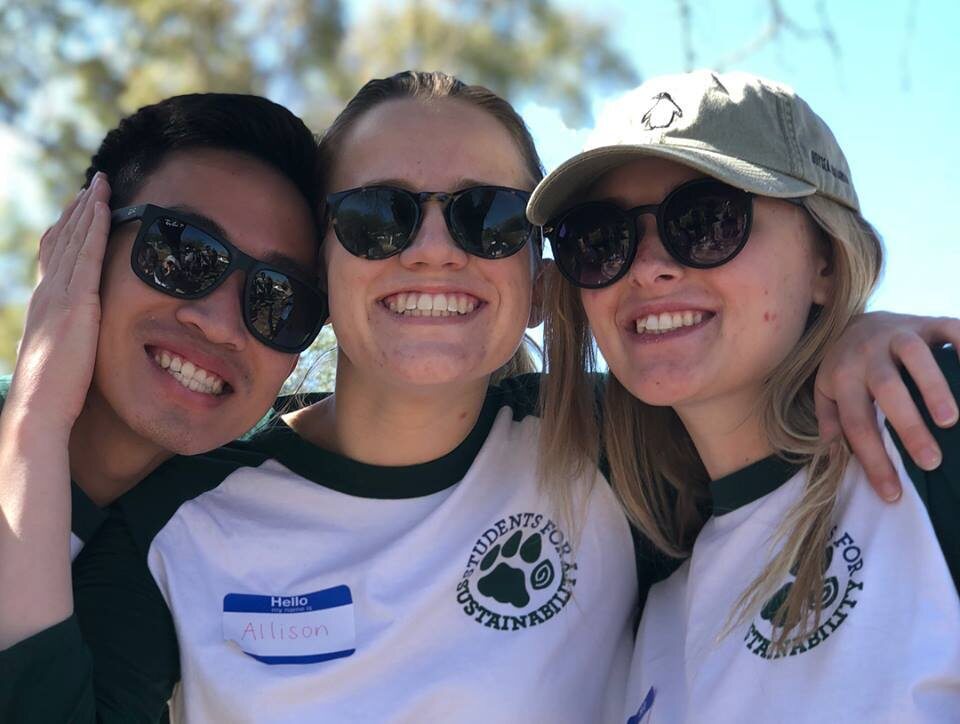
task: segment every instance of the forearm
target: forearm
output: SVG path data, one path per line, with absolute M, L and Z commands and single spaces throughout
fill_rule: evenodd
M 31 415 L 27 402 L 19 403 L 11 396 L 0 415 L 0 573 L 0 651 L 67 618 L 73 609 L 69 551 L 70 521 L 70 479 L 68 451 L 69 430 L 59 431 L 52 425 L 45 426 L 35 410 Z

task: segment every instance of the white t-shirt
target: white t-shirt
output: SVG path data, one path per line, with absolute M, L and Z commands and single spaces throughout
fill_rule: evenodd
M 848 465 L 836 509 L 836 524 L 824 553 L 825 581 L 820 626 L 811 634 L 778 648 L 771 622 L 777 603 L 769 603 L 726 636 L 721 635 L 736 601 L 769 560 L 773 534 L 804 488 L 807 474 L 771 457 L 712 484 L 715 512 L 697 538 L 692 556 L 668 579 L 650 590 L 637 638 L 622 723 L 709 722 L 713 724 L 753 722 L 840 722 L 882 724 L 960 721 L 960 598 L 924 500 L 905 469 L 898 450 L 885 430 L 885 443 L 903 483 L 903 498 L 895 505 L 885 503 L 872 491 L 858 462 Z M 960 450 L 945 450 L 954 457 Z

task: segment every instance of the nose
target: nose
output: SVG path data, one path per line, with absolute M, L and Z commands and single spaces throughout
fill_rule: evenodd
M 637 251 L 627 277 L 635 284 L 642 286 L 667 283 L 683 276 L 685 268 L 675 260 L 668 252 L 660 239 L 657 224 L 651 219 L 647 219 L 644 214 L 636 219 L 638 243 Z
M 175 316 L 180 323 L 197 331 L 212 343 L 227 346 L 240 352 L 245 348 L 249 334 L 244 323 L 241 307 L 241 297 L 244 281 L 243 273 L 234 273 L 210 294 L 199 299 L 185 300 L 179 305 Z
M 400 255 L 400 260 L 403 265 L 412 268 L 425 267 L 429 266 L 447 269 L 458 269 L 466 265 L 470 256 L 455 243 L 451 236 L 444 217 L 443 203 L 436 199 L 431 199 L 423 202 L 421 223 L 410 246 L 403 250 Z

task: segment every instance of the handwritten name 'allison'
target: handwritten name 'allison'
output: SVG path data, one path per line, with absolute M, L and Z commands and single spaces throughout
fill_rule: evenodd
M 281 624 L 272 622 L 266 623 L 260 623 L 248 622 L 241 633 L 240 641 L 289 640 L 316 638 L 330 636 L 327 627 L 321 624 Z

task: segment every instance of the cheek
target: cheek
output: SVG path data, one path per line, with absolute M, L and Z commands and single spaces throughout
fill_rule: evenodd
M 335 325 L 338 318 L 355 318 L 360 314 L 364 314 L 362 290 L 366 288 L 371 269 L 374 263 L 351 258 L 346 260 L 339 254 L 331 254 L 325 263 L 328 270 L 327 281 L 327 287 L 330 306 L 331 320 Z
M 260 367 L 261 374 L 257 376 L 264 380 L 262 396 L 272 398 L 276 397 L 280 387 L 293 370 L 299 356 L 286 354 L 265 348 Z
M 597 290 L 580 290 L 580 297 L 588 322 L 595 335 L 598 334 L 602 337 L 607 329 L 615 326 L 615 316 L 617 304 L 617 299 L 610 288 Z

